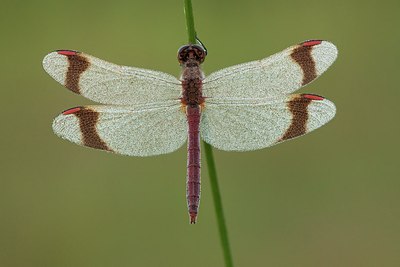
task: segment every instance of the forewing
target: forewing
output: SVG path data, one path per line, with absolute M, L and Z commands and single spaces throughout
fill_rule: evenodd
M 229 151 L 246 151 L 255 150 L 271 146 L 284 141 L 303 135 L 320 127 L 329 121 L 334 117 L 336 109 L 333 103 L 323 97 L 307 94 L 296 94 L 283 98 L 278 98 L 264 102 L 258 101 L 251 101 L 236 103 L 207 104 L 202 112 L 201 125 L 201 135 L 203 140 L 208 143 L 219 149 Z
M 176 150 L 185 143 L 187 136 L 187 126 L 185 114 L 180 110 L 180 102 L 176 101 L 173 105 L 153 108 L 143 107 L 119 106 L 90 106 L 73 108 L 65 111 L 56 118 L 53 123 L 53 129 L 56 134 L 64 139 L 68 140 L 77 144 L 120 154 L 132 156 L 148 156 L 169 153 Z
M 203 83 L 203 94 L 207 99 L 208 102 L 227 98 L 234 99 L 252 99 L 269 98 L 279 96 L 290 93 L 311 82 L 324 72 L 335 60 L 337 56 L 337 49 L 333 44 L 326 41 L 320 41 L 314 40 L 301 43 L 269 57 L 264 59 L 250 62 L 226 68 L 213 73 L 206 77 Z
M 69 50 L 60 50 L 51 53 L 46 56 L 43 61 L 43 66 L 46 72 L 57 81 L 75 93 L 80 94 L 96 102 L 106 104 L 118 104 L 123 105 L 134 104 L 161 103 L 167 100 L 175 100 L 179 98 L 181 91 L 180 82 L 174 77 L 168 74 L 156 71 L 116 65 L 83 53 Z

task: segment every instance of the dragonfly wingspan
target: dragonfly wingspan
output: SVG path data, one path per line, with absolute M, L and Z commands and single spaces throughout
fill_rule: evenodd
M 46 72 L 57 81 L 75 93 L 80 94 L 96 102 L 104 104 L 118 104 L 122 105 L 137 104 L 155 103 L 178 99 L 181 93 L 181 87 L 180 82 L 174 76 L 161 72 L 137 68 L 116 65 L 83 53 L 75 51 L 65 50 L 60 50 L 51 53 L 46 56 L 43 61 L 43 66 Z
M 181 110 L 179 101 L 171 101 L 170 105 L 158 107 L 110 106 L 92 106 L 78 107 L 67 110 L 54 119 L 53 125 L 53 129 L 56 134 L 62 138 L 81 145 L 126 155 L 135 156 L 147 156 L 163 154 L 172 152 L 176 150 L 184 144 L 187 138 L 187 126 L 185 114 Z
M 305 134 L 320 127 L 332 119 L 335 115 L 336 109 L 332 102 L 322 97 L 309 94 L 295 94 L 287 97 L 271 99 L 267 101 L 241 101 L 239 104 L 234 102 L 230 103 L 210 104 L 206 105 L 202 113 L 201 123 L 200 128 L 202 139 L 206 142 L 221 150 L 232 151 L 246 151 L 255 150 L 271 146 L 283 141 L 291 139 Z
M 227 98 L 236 99 L 253 99 L 268 98 L 288 94 L 311 82 L 324 72 L 335 60 L 337 56 L 337 49 L 331 42 L 314 40 L 301 43 L 264 59 L 250 62 L 226 68 L 210 74 L 203 82 L 203 96 L 206 97 L 208 102 Z

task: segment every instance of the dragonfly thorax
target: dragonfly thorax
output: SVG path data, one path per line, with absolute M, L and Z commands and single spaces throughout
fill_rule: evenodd
M 182 96 L 181 100 L 184 105 L 192 105 L 190 106 L 200 105 L 205 102 L 204 101 L 204 97 L 202 95 L 202 73 L 200 69 L 198 69 L 199 73 L 199 75 L 194 75 L 198 77 L 190 77 L 190 76 L 185 79 L 185 78 L 182 80 Z M 185 77 L 185 75 L 181 76 Z M 188 69 L 187 67 L 186 72 Z

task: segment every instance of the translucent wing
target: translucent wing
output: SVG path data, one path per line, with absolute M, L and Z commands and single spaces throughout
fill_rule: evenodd
M 172 101 L 168 105 L 160 107 L 138 106 L 90 106 L 73 108 L 65 111 L 56 118 L 53 123 L 53 129 L 56 134 L 62 138 L 81 145 L 131 156 L 148 156 L 169 153 L 176 150 L 185 143 L 187 136 L 187 126 L 185 114 L 180 110 L 180 102 L 178 101 Z
M 247 151 L 259 149 L 274 145 L 280 142 L 300 136 L 322 126 L 333 118 L 336 110 L 334 104 L 328 100 L 316 95 L 304 94 L 295 94 L 287 97 L 271 99 L 267 101 L 242 101 L 239 103 L 229 102 L 214 104 L 207 103 L 202 113 L 200 129 L 203 140 L 208 143 L 219 149 L 229 151 Z
M 337 49 L 333 44 L 325 41 L 318 41 L 314 40 L 301 43 L 267 58 L 238 65 L 226 68 L 211 74 L 203 80 L 203 95 L 207 98 L 206 102 L 216 101 L 227 98 L 234 99 L 254 99 L 267 98 L 285 95 L 290 93 L 311 82 L 324 72 L 333 63 L 337 56 Z
M 83 53 L 69 50 L 61 50 L 48 54 L 43 61 L 43 66 L 46 72 L 57 81 L 75 93 L 80 94 L 96 102 L 106 104 L 118 104 L 122 105 L 137 104 L 155 103 L 178 99 L 181 93 L 180 81 L 168 74 L 155 71 L 116 65 Z

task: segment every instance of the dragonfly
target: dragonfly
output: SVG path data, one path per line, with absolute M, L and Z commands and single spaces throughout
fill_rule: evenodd
M 229 151 L 250 151 L 265 148 L 301 136 L 322 126 L 334 117 L 336 109 L 332 102 L 319 95 L 293 92 L 310 83 L 327 70 L 337 57 L 338 50 L 331 42 L 320 40 L 309 40 L 290 47 L 267 58 L 233 66 L 219 70 L 206 77 L 200 67 L 208 53 L 201 44 L 189 44 L 181 47 L 178 51 L 177 58 L 183 70 L 179 79 L 169 74 L 157 71 L 117 65 L 75 50 L 58 50 L 46 55 L 43 61 L 44 70 L 53 78 L 74 93 L 79 94 L 102 105 L 77 106 L 64 111 L 54 119 L 52 127 L 55 133 L 62 138 L 80 145 L 124 155 L 144 157 L 169 153 L 178 149 L 187 142 L 187 161 L 186 196 L 190 223 L 196 223 L 200 201 L 200 139 L 220 150 Z

